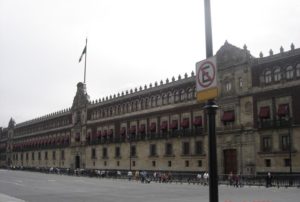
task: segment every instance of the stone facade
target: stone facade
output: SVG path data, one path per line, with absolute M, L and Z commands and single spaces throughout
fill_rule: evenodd
M 89 100 L 85 84 L 78 83 L 72 107 L 61 111 L 18 124 L 11 119 L 7 128 L 1 128 L 0 145 L 0 160 L 1 166 L 45 167 L 76 168 L 110 170 L 149 170 L 195 172 L 203 172 L 208 170 L 208 149 L 207 116 L 203 109 L 204 103 L 196 102 L 195 77 L 193 71 L 192 74 L 152 84 L 93 101 Z M 245 46 L 241 49 L 230 44 L 226 41 L 216 54 L 218 66 L 218 82 L 220 94 L 216 101 L 219 106 L 216 117 L 218 172 L 222 174 L 234 173 L 251 174 L 271 171 L 276 172 L 290 172 L 290 162 L 294 172 L 300 172 L 300 157 L 299 153 L 300 131 L 299 125 L 300 121 L 300 97 L 298 93 L 300 89 L 300 49 L 295 49 L 266 57 L 254 58 Z

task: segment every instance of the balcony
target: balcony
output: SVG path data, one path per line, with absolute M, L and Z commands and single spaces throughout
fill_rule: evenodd
M 275 120 L 277 119 L 273 120 L 266 120 L 262 119 L 257 122 L 257 128 L 260 129 L 264 129 L 277 128 L 281 128 L 290 127 L 292 124 L 290 120 L 283 119 Z

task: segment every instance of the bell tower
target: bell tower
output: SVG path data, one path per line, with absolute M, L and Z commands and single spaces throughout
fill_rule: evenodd
M 74 161 L 73 162 L 72 168 L 84 168 L 85 166 L 84 162 L 85 156 L 85 151 L 83 146 L 84 146 L 86 139 L 86 133 L 87 111 L 87 107 L 89 103 L 89 97 L 86 91 L 86 84 L 79 82 L 77 85 L 77 91 L 75 96 L 73 100 L 72 109 L 71 107 L 72 117 L 72 121 L 73 127 L 71 133 L 71 141 L 72 153 L 71 151 Z

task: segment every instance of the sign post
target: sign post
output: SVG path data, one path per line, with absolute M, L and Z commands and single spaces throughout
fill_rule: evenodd
M 204 0 L 205 18 L 206 49 L 206 60 L 196 63 L 196 77 L 197 99 L 200 102 L 207 101 L 204 108 L 208 116 L 208 122 L 209 124 L 208 129 L 209 151 L 209 202 L 219 202 L 218 191 L 218 182 L 217 163 L 216 140 L 216 125 L 215 121 L 216 111 L 218 107 L 213 99 L 218 96 L 217 79 L 217 70 L 216 59 L 213 55 L 212 37 L 211 20 L 210 4 L 210 0 Z

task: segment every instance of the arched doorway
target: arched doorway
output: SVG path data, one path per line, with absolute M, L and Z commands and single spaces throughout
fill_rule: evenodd
M 76 156 L 75 157 L 75 169 L 81 168 L 80 167 L 80 156 L 78 155 Z

